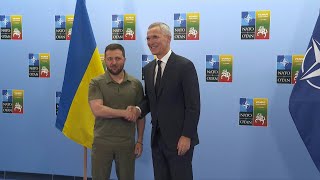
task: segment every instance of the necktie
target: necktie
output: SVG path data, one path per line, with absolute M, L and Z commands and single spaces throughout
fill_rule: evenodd
M 161 60 L 157 60 L 158 68 L 157 73 L 155 87 L 155 91 L 157 95 L 160 86 L 161 76 Z

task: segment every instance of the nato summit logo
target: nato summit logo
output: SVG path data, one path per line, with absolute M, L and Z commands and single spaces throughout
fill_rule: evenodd
M 268 99 L 266 98 L 240 98 L 240 104 L 239 121 L 239 125 L 259 126 L 267 126 L 268 122 L 268 117 L 267 113 L 268 111 Z
M 48 53 L 38 53 L 40 54 L 29 53 L 29 77 L 33 77 L 48 78 L 50 77 L 50 54 Z
M 59 107 L 59 106 L 61 95 L 62 94 L 61 91 L 57 91 L 56 94 L 56 115 L 57 115 Z
M 144 80 L 143 71 L 144 71 L 144 67 L 149 63 L 155 59 L 157 58 L 153 55 L 142 55 L 142 80 Z
M 134 14 L 125 14 L 123 15 L 112 15 L 112 40 L 135 40 L 136 38 L 136 15 Z
M 174 16 L 174 40 L 199 40 L 200 33 L 199 29 L 200 17 L 200 13 L 175 13 Z
M 232 74 L 233 60 L 233 56 L 231 55 L 206 55 L 206 82 L 232 82 L 233 75 Z
M 262 11 L 246 11 L 241 13 L 241 39 L 269 39 L 270 37 L 270 12 L 269 10 L 266 10 Z
M 71 38 L 72 33 L 72 29 L 74 17 L 74 15 L 66 15 L 68 16 L 60 15 L 56 15 L 55 18 L 55 40 L 70 40 Z
M 6 40 L 22 40 L 22 16 L 20 15 L 11 15 L 13 16 L 0 15 L 1 33 L 1 39 Z
M 23 103 L 24 91 L 22 90 L 18 90 L 4 89 L 6 90 L 2 90 L 2 112 L 4 113 L 8 113 L 23 114 L 24 106 L 23 108 Z
M 300 68 L 304 58 L 304 55 L 278 55 L 277 58 L 277 83 L 282 84 L 295 84 L 297 79 Z

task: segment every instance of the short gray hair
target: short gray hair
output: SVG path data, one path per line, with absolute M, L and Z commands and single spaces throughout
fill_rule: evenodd
M 171 34 L 170 27 L 166 24 L 162 22 L 154 22 L 156 23 L 152 23 L 148 28 L 148 30 L 155 27 L 159 27 L 162 32 L 166 35 L 171 37 Z

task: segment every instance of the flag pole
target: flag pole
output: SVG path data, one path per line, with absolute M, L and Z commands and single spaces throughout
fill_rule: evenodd
M 84 146 L 84 162 L 83 166 L 84 164 L 83 169 L 83 180 L 87 180 L 87 149 L 84 145 L 83 148 Z

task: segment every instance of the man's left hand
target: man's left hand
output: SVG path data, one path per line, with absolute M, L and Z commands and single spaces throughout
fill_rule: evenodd
M 135 152 L 136 158 L 139 158 L 141 155 L 143 150 L 143 146 L 142 143 L 137 142 L 135 145 Z
M 187 137 L 183 136 L 181 136 L 178 142 L 177 148 L 178 152 L 178 155 L 181 156 L 183 155 L 190 149 L 191 139 Z

